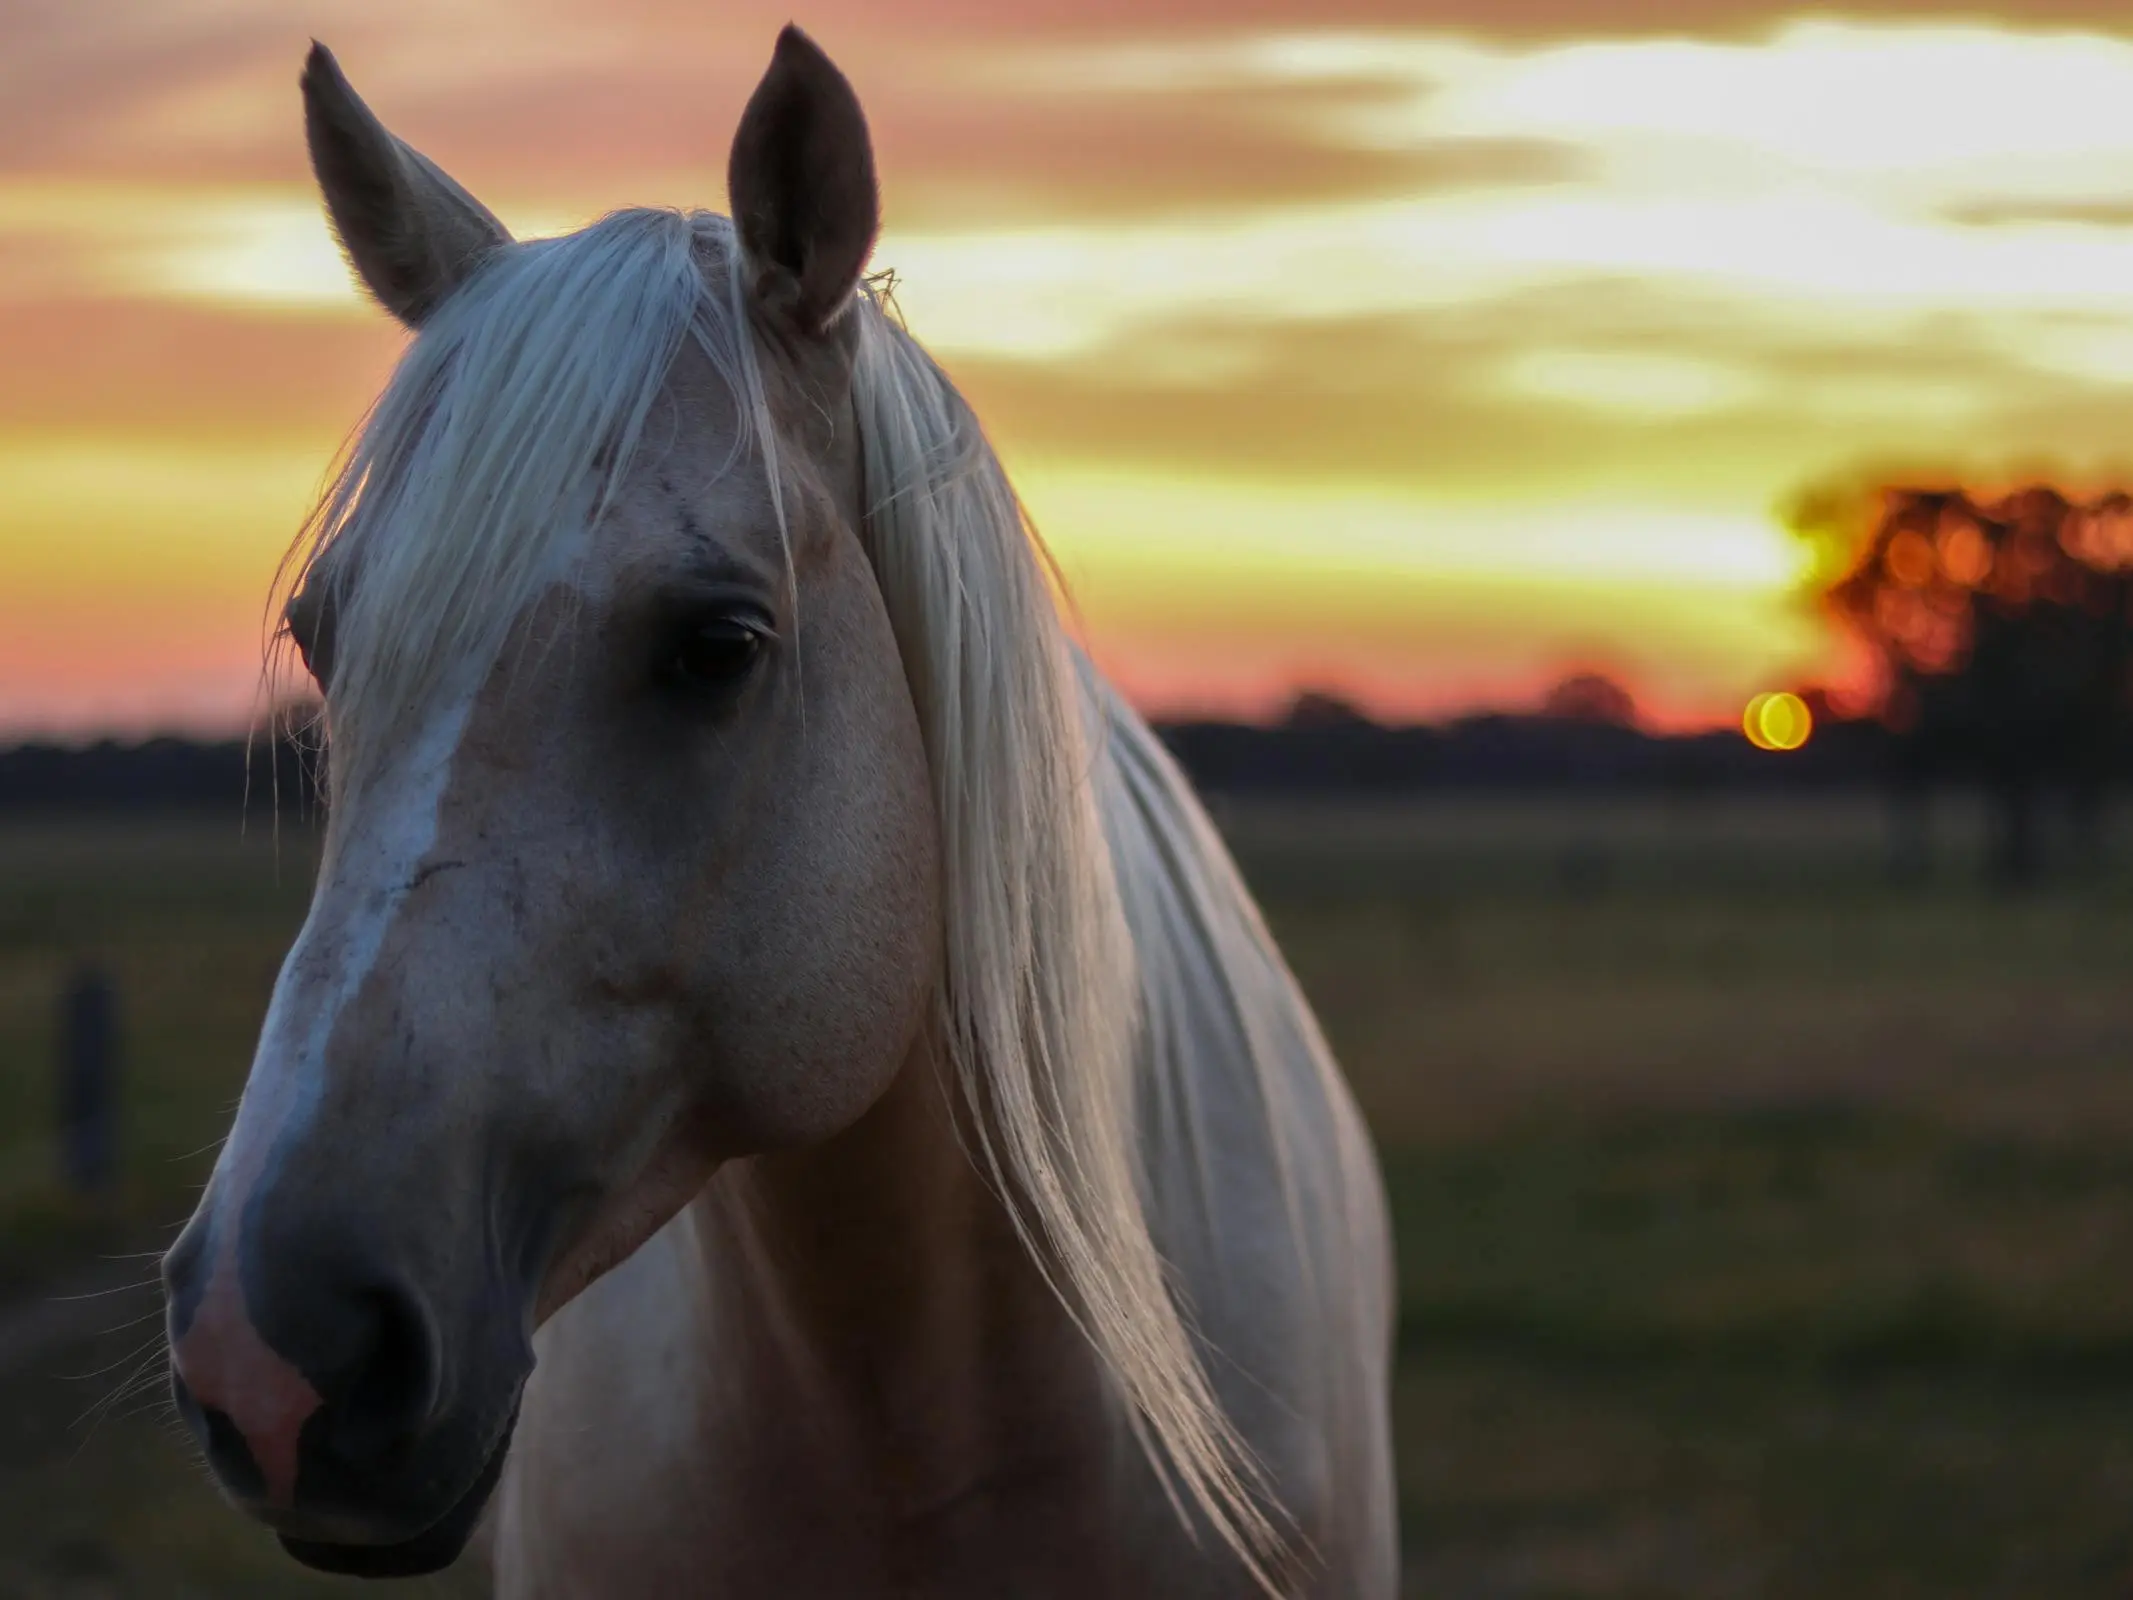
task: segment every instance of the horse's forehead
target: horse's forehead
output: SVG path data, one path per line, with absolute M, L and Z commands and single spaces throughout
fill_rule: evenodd
M 652 407 L 636 450 L 610 489 L 607 512 L 594 536 L 591 554 L 598 565 L 623 569 L 685 557 L 698 560 L 713 553 L 745 557 L 754 546 L 777 542 L 776 515 L 760 447 L 740 429 L 732 399 L 703 384 L 669 382 Z
M 745 417 L 728 381 L 693 344 L 679 355 L 648 416 L 638 448 L 613 489 L 609 514 L 595 536 L 591 558 L 609 582 L 626 587 L 634 580 L 655 580 L 669 568 L 723 566 L 769 579 L 813 568 L 838 544 L 837 529 L 857 514 L 840 488 L 838 464 L 811 456 L 806 430 L 781 425 L 774 416 Z M 767 432 L 773 443 L 781 494 L 772 496 L 771 464 L 762 445 Z
M 685 435 L 671 445 L 657 436 L 635 461 L 616 490 L 608 514 L 594 534 L 589 554 L 590 589 L 622 589 L 658 581 L 670 571 L 730 568 L 739 576 L 760 574 L 768 578 L 785 567 L 777 509 L 770 494 L 761 457 L 755 451 L 733 454 L 730 440 L 709 440 Z
M 667 369 L 655 407 L 690 423 L 703 432 L 729 444 L 740 428 L 743 406 L 729 375 L 723 372 L 694 338 L 684 340 Z

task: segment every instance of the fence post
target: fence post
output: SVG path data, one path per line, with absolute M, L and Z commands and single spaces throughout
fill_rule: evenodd
M 110 977 L 95 964 L 83 964 L 67 980 L 61 1000 L 58 1099 L 60 1158 L 64 1180 L 79 1193 L 94 1195 L 106 1194 L 117 1181 L 119 1040 L 116 992 Z

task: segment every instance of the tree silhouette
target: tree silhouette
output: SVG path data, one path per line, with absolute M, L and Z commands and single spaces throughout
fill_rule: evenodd
M 2103 802 L 2127 732 L 2133 644 L 2133 499 L 2117 491 L 2081 503 L 2049 485 L 2033 485 L 1988 499 L 1963 488 L 1886 487 L 1866 496 L 1817 493 L 1795 503 L 1793 525 L 1822 549 L 1824 603 L 1877 664 L 1881 716 L 1894 735 L 1891 777 L 1900 820 L 1898 865 L 1922 871 L 1925 811 L 1933 788 L 1952 780 L 1977 782 L 1988 796 L 1993 824 L 1987 867 L 2002 882 L 2024 883 L 2040 870 L 2039 797 L 2048 788 L 2065 792 L 2078 848 L 2092 858 L 2100 849 Z
M 1549 689 L 1541 700 L 1541 715 L 1552 719 L 1621 727 L 1635 727 L 1639 719 L 1635 700 L 1629 691 L 1613 678 L 1599 672 L 1581 671 L 1564 678 Z

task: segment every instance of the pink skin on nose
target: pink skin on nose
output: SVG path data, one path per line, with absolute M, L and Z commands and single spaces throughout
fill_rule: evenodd
M 274 1140 L 268 1131 L 281 1123 L 289 1092 L 286 1083 L 270 1079 L 258 1108 L 260 1127 L 247 1138 L 234 1133 L 229 1170 L 216 1174 L 209 1198 L 225 1223 L 218 1228 L 210 1277 L 187 1330 L 171 1351 L 175 1367 L 200 1406 L 224 1413 L 244 1438 L 262 1477 L 267 1506 L 284 1510 L 292 1504 L 298 1467 L 298 1443 L 302 1425 L 321 1404 L 320 1396 L 295 1368 L 272 1350 L 254 1327 L 245 1305 L 236 1249 L 239 1222 Z
M 217 1168 L 206 1202 L 220 1218 L 210 1276 L 187 1330 L 171 1351 L 174 1366 L 199 1405 L 223 1413 L 242 1436 L 262 1476 L 266 1506 L 279 1510 L 291 1507 L 297 1478 L 301 1427 L 323 1401 L 301 1373 L 272 1349 L 258 1332 L 245 1306 L 236 1242 L 246 1203 L 262 1173 L 294 1090 L 285 1074 L 248 1083 L 238 1122 L 224 1151 L 227 1168 Z
M 285 1509 L 292 1503 L 298 1464 L 298 1444 L 302 1425 L 321 1403 L 319 1395 L 294 1367 L 277 1355 L 258 1334 L 245 1310 L 233 1245 L 220 1241 L 210 1279 L 188 1330 L 173 1351 L 173 1360 L 198 1404 L 224 1413 L 243 1436 L 263 1478 L 267 1505 Z

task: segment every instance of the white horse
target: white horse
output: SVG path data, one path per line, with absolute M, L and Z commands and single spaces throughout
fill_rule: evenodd
M 207 1193 L 165 1265 L 176 1396 L 225 1491 L 316 1568 L 388 1576 L 446 1565 L 487 1517 L 503 1596 L 1390 1596 L 1397 1578 L 1387 1398 L 1391 1281 L 1384 1202 L 1368 1139 L 1309 1013 L 1222 847 L 1163 749 L 1066 640 L 1044 558 L 968 406 L 861 278 L 879 225 L 872 152 L 851 86 L 790 28 L 739 125 L 728 169 L 734 217 L 628 209 L 567 238 L 515 244 L 487 209 L 379 124 L 319 47 L 303 76 L 313 166 L 354 269 L 418 333 L 320 511 L 287 621 L 329 705 L 331 810 L 315 901 L 278 982 L 243 1100 Z

